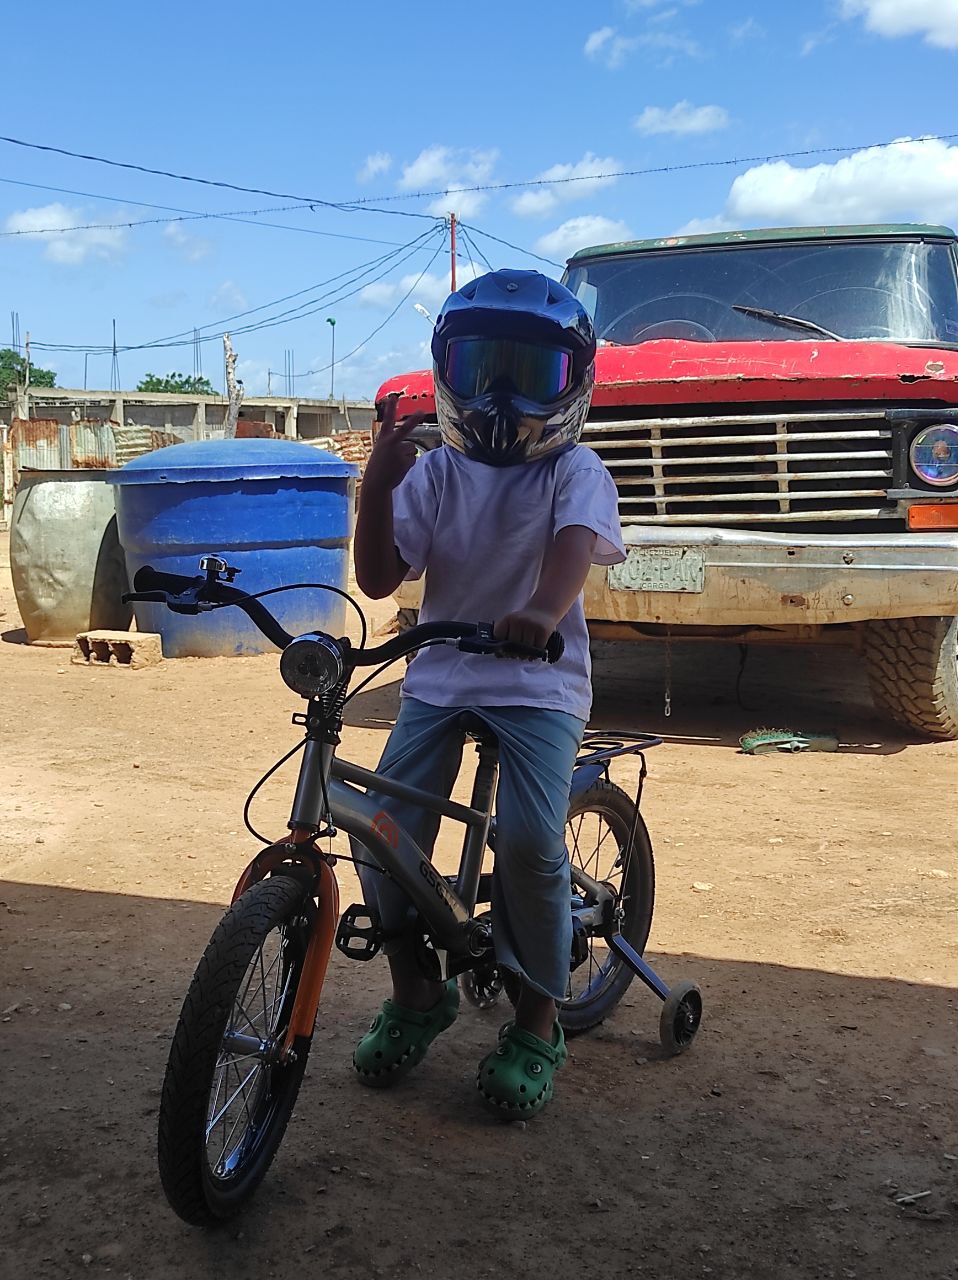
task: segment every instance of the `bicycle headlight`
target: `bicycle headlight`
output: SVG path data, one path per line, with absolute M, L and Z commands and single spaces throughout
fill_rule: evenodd
M 305 698 L 319 697 L 331 691 L 343 678 L 344 666 L 341 648 L 333 638 L 321 633 L 308 633 L 294 639 L 283 652 L 280 664 L 281 677 L 291 689 Z
M 910 463 L 915 475 L 926 484 L 939 488 L 958 485 L 958 425 L 944 423 L 930 426 L 918 432 L 913 438 L 910 448 Z

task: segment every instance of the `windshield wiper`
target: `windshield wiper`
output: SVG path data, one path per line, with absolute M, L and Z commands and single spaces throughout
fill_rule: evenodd
M 840 341 L 847 341 L 847 339 L 809 320 L 763 308 L 745 305 L 731 304 L 731 310 L 784 326 L 816 333 L 831 340 Z

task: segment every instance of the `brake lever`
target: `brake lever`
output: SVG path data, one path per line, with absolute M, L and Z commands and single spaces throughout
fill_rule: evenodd
M 132 592 L 124 593 L 121 598 L 122 603 L 145 602 L 164 604 L 174 613 L 192 616 L 202 612 L 212 611 L 218 606 L 212 602 L 188 598 L 203 588 L 192 588 L 188 593 L 184 592 L 182 596 L 176 596 L 162 591 Z

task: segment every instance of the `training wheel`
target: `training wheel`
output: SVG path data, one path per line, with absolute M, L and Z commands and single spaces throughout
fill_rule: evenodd
M 691 1045 L 701 1022 L 703 1004 L 699 988 L 693 982 L 682 982 L 673 986 L 663 1006 L 660 1018 L 660 1042 L 667 1055 L 673 1056 L 683 1052 Z
M 461 989 L 467 1000 L 476 1007 L 482 1010 L 493 1007 L 498 1001 L 503 989 L 503 983 L 498 968 L 493 965 L 487 965 L 475 970 L 471 970 L 461 974 L 459 980 Z

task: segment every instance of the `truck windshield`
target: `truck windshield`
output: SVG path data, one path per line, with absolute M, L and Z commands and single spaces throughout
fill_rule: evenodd
M 769 323 L 767 319 L 732 307 L 754 308 L 806 320 L 845 339 L 958 345 L 958 281 L 951 244 L 942 242 L 874 241 L 813 242 L 640 252 L 584 261 L 569 268 L 563 280 L 592 313 L 599 338 L 621 345 L 666 338 L 695 341 L 821 341 L 814 332 Z

